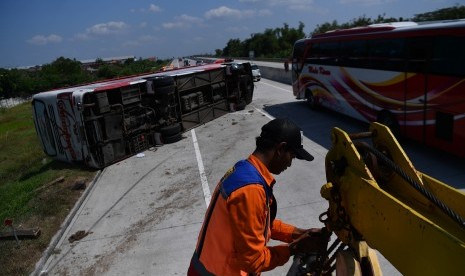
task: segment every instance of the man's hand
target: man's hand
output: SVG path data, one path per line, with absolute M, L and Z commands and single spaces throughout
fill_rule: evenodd
M 298 253 L 304 253 L 317 252 L 326 250 L 329 237 L 322 233 L 322 229 L 313 228 L 308 230 L 307 230 L 291 243 L 289 245 L 291 255 L 294 255 Z
M 308 233 L 321 233 L 322 231 L 322 229 L 320 228 L 316 228 L 304 229 L 298 228 L 296 227 L 293 232 L 292 235 L 293 242 L 301 236 Z

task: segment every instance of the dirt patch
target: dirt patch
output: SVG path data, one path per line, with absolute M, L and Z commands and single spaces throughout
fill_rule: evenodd
M 40 228 L 41 234 L 37 239 L 21 239 L 18 248 L 16 240 L 0 240 L 0 265 L 3 275 L 28 275 L 34 271 L 36 264 L 49 244 L 52 238 L 57 232 L 71 210 L 82 195 L 87 183 L 87 187 L 92 176 L 88 178 L 78 177 L 64 177 L 43 185 L 41 189 L 34 191 L 36 194 L 35 198 L 28 203 L 28 207 L 32 209 L 32 215 L 28 217 L 15 219 L 13 223 L 16 229 L 21 229 Z M 1 221 L 0 231 L 9 231 L 9 228 L 5 227 Z
M 83 230 L 79 230 L 81 231 L 78 231 L 69 237 L 68 240 L 71 244 L 72 243 L 75 241 L 81 240 L 82 239 L 88 235 L 92 233 L 93 232 L 87 232 Z

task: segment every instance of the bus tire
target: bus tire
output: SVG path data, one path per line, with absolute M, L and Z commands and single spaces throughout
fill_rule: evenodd
M 313 91 L 308 90 L 305 92 L 305 96 L 306 102 L 307 104 L 310 108 L 315 110 L 317 108 L 317 104 L 314 96 L 312 92 Z
M 154 91 L 155 91 L 156 94 L 168 94 L 174 92 L 175 92 L 176 87 L 173 85 L 168 85 L 170 86 L 155 87 Z
M 252 80 L 249 77 L 246 82 L 245 89 L 245 96 L 244 96 L 246 104 L 250 104 L 252 102 L 253 96 L 254 85 Z
M 163 137 L 162 136 L 162 140 L 164 144 L 168 144 L 177 142 L 181 140 L 182 138 L 182 133 L 178 133 L 171 136 Z
M 156 77 L 151 79 L 154 87 L 155 89 L 158 87 L 168 86 L 175 85 L 174 78 L 171 76 L 159 76 L 161 77 Z
M 175 123 L 172 125 L 160 128 L 160 131 L 161 135 L 165 137 L 172 136 L 181 132 L 182 128 L 180 123 Z
M 239 103 L 236 104 L 235 111 L 237 111 L 244 110 L 247 104 L 244 100 L 240 100 Z
M 400 130 L 400 128 L 398 122 L 395 117 L 390 111 L 386 110 L 381 110 L 383 111 L 379 112 L 377 117 L 376 122 L 380 123 L 388 127 L 392 133 L 395 137 L 398 137 Z

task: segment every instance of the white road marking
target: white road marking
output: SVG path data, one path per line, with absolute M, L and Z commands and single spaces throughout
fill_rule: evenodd
M 196 136 L 194 129 L 192 129 L 191 132 L 193 142 L 197 161 L 198 165 L 199 172 L 205 201 L 207 208 L 211 200 L 211 194 L 206 176 L 202 159 Z
M 292 93 L 292 91 L 290 91 L 290 90 L 279 87 L 265 82 L 261 82 L 264 84 L 275 88 L 278 89 L 288 92 Z
M 256 110 L 271 120 L 275 119 L 274 117 L 262 110 L 256 107 L 254 107 Z

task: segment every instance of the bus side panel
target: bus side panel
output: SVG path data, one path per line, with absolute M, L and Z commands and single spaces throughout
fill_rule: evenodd
M 363 121 L 369 122 L 377 120 L 379 113 L 386 109 L 390 110 L 392 114 L 397 120 L 403 114 L 404 74 L 397 72 L 368 69 L 346 68 L 341 68 L 341 81 L 340 90 L 344 92 L 344 98 L 363 119 Z
M 461 156 L 465 156 L 465 125 L 465 100 L 457 100 L 463 98 L 465 89 L 465 81 L 463 78 L 455 77 L 435 76 L 428 76 L 426 100 L 427 104 L 425 134 L 425 142 L 427 145 L 457 154 Z
M 425 74 L 412 74 L 412 76 L 406 79 L 405 86 L 405 109 L 404 107 L 405 114 L 403 120 L 399 120 L 399 124 L 401 125 L 401 129 L 403 134 L 413 140 L 420 142 L 425 142 L 425 131 L 424 126 L 426 117 L 425 116 L 425 93 L 426 89 L 425 84 Z
M 68 92 L 56 93 L 53 92 L 49 93 L 43 93 L 35 95 L 33 101 L 33 113 L 36 130 L 45 153 L 59 160 L 70 162 L 82 161 L 81 149 L 81 143 L 77 133 L 76 116 L 71 104 L 72 92 Z
M 363 75 L 369 73 L 365 70 L 349 69 L 343 67 L 319 65 L 317 74 L 328 77 L 328 86 L 333 98 L 326 96 L 320 100 L 323 106 L 362 121 L 368 122 L 372 116 L 370 111 L 372 108 L 372 103 L 365 100 L 365 90 L 362 86 L 357 75 Z

